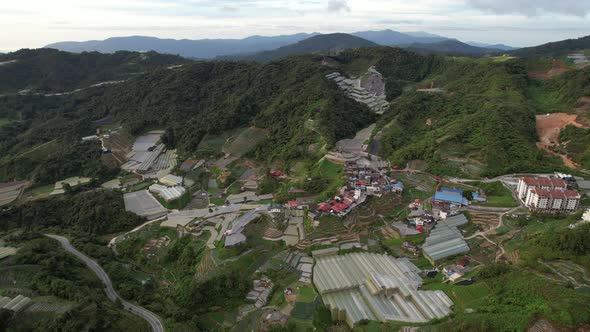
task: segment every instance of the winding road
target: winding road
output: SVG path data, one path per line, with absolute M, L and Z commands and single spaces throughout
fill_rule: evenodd
M 126 301 L 117 294 L 108 275 L 100 265 L 90 258 L 82 253 L 72 246 L 67 238 L 61 236 L 49 234 L 44 235 L 58 241 L 65 250 L 77 257 L 85 263 L 99 278 L 105 286 L 105 291 L 109 299 L 114 303 L 118 298 L 124 308 L 134 314 L 146 320 L 150 325 L 154 332 L 163 332 L 165 331 L 162 323 L 159 317 L 153 313 L 143 308 L 130 303 Z

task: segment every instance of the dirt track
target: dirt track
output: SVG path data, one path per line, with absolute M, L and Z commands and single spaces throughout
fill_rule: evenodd
M 560 113 L 553 113 L 548 115 L 536 115 L 536 126 L 540 141 L 536 143 L 539 148 L 549 153 L 559 156 L 563 159 L 565 165 L 571 168 L 577 168 L 579 165 L 567 157 L 552 150 L 551 148 L 559 145 L 559 134 L 562 129 L 569 125 L 573 125 L 582 128 L 588 128 L 577 121 L 578 116 L 574 114 Z

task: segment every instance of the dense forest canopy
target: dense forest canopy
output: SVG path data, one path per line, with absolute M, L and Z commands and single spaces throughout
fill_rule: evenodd
M 12 62 L 0 66 L 0 93 L 17 92 L 24 89 L 28 89 L 32 92 L 65 92 L 107 81 L 128 79 L 133 76 L 158 67 L 185 63 L 189 61 L 175 55 L 165 55 L 152 52 L 142 53 L 121 51 L 110 54 L 104 54 L 96 52 L 84 52 L 80 54 L 76 54 L 50 49 L 23 49 L 16 52 L 0 55 L 0 62 Z
M 67 195 L 53 197 L 49 199 L 31 202 L 8 209 L 0 210 L 1 230 L 7 230 L 17 228 L 24 228 L 30 230 L 43 229 L 54 227 L 66 232 L 75 232 L 96 235 L 101 235 L 129 229 L 141 222 L 141 218 L 129 212 L 125 211 L 122 193 L 108 190 L 96 190 L 76 195 Z

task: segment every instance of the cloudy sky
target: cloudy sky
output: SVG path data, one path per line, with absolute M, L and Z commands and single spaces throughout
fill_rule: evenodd
M 590 0 L 99 0 L 2 0 L 0 4 L 0 50 L 13 50 L 25 47 L 33 48 L 40 47 L 52 42 L 103 39 L 114 36 L 141 35 L 180 39 L 223 38 L 241 38 L 251 35 L 274 35 L 301 32 L 319 32 L 324 33 L 390 29 L 405 32 L 424 31 L 462 40 L 523 46 L 536 45 L 545 42 L 590 35 Z

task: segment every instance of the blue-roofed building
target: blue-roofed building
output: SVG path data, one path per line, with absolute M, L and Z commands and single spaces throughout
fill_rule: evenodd
M 451 204 L 467 206 L 468 204 L 468 200 L 462 196 L 463 195 L 457 192 L 441 191 L 439 191 L 435 193 L 433 200 L 435 202 Z
M 461 195 L 463 195 L 463 191 L 462 189 L 454 188 L 442 187 L 438 190 L 442 192 L 457 193 Z
M 397 182 L 391 185 L 391 191 L 398 192 L 403 192 L 404 188 L 404 186 L 402 182 Z
M 472 195 L 472 200 L 476 202 L 487 202 L 487 196 L 482 194 L 476 193 L 478 192 L 473 192 Z

